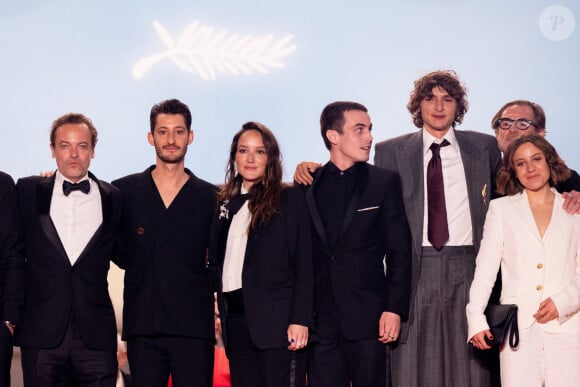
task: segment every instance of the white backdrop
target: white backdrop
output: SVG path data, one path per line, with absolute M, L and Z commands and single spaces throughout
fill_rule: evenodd
M 578 120 L 576 116 L 580 102 L 580 42 L 574 19 L 580 12 L 580 2 L 572 0 L 554 2 L 541 0 L 486 1 L 446 0 L 442 1 L 410 0 L 404 2 L 364 0 L 352 1 L 247 1 L 135 0 L 113 1 L 91 0 L 0 0 L 0 109 L 2 141 L 0 168 L 16 178 L 55 167 L 48 148 L 48 128 L 55 117 L 70 111 L 82 112 L 93 119 L 101 135 L 91 170 L 106 181 L 143 169 L 154 161 L 154 151 L 146 141 L 149 109 L 157 101 L 176 97 L 187 103 L 192 110 L 195 138 L 187 157 L 187 166 L 200 177 L 221 184 L 231 136 L 247 120 L 264 122 L 278 136 L 285 162 L 285 178 L 289 180 L 296 163 L 303 159 L 325 161 L 328 156 L 319 134 L 318 121 L 320 110 L 331 101 L 343 99 L 359 101 L 368 106 L 373 121 L 375 141 L 415 130 L 405 106 L 414 80 L 426 72 L 438 69 L 455 69 L 469 89 L 470 109 L 461 128 L 492 133 L 489 122 L 496 110 L 506 101 L 517 98 L 530 99 L 541 104 L 547 112 L 548 137 L 573 169 L 580 168 Z M 135 65 L 147 57 L 149 66 Z

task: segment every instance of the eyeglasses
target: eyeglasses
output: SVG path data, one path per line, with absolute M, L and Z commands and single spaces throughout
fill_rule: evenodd
M 536 125 L 532 120 L 524 119 L 519 119 L 515 120 L 508 118 L 501 118 L 497 120 L 497 121 L 499 128 L 503 129 L 504 130 L 509 130 L 515 122 L 515 124 L 517 129 L 521 130 L 525 130 L 528 129 L 530 125 L 536 126 Z

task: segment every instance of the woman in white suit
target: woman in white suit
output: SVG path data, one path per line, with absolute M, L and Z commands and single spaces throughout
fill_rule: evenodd
M 502 288 L 500 300 L 502 304 L 517 304 L 520 342 L 516 350 L 507 345 L 499 349 L 502 387 L 560 387 L 580 385 L 580 232 L 580 216 L 566 214 L 562 208 L 563 199 L 553 186 L 568 177 L 570 172 L 553 148 L 541 135 L 530 134 L 513 141 L 506 151 L 502 168 L 497 177 L 497 191 L 508 196 L 491 201 L 486 219 L 482 243 L 476 262 L 476 270 L 470 290 L 470 300 L 466 308 L 468 325 L 468 339 L 474 347 L 483 350 L 490 348 L 485 339 L 492 337 L 483 312 L 486 306 L 498 272 L 501 266 Z

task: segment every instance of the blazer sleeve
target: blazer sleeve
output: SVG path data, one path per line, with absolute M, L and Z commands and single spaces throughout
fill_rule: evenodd
M 15 184 L 9 176 L 1 174 L 0 203 L 0 213 L 3 217 L 0 221 L 0 277 L 2 307 L 1 314 L 2 321 L 9 321 L 16 325 L 20 325 L 20 310 L 23 302 L 24 294 L 24 251 L 23 232 Z
M 580 242 L 576 241 L 576 251 L 571 253 L 575 255 L 575 273 L 574 280 L 567 286 L 559 292 L 551 296 L 552 299 L 557 308 L 559 315 L 558 319 L 560 323 L 563 323 L 576 314 L 580 309 Z M 576 224 L 580 223 L 577 217 L 579 215 L 574 215 Z M 580 238 L 580 234 L 576 234 L 576 239 Z M 577 230 L 580 230 L 580 227 L 576 227 Z
M 470 288 L 469 297 L 469 302 L 466 307 L 466 311 L 468 327 L 468 340 L 476 334 L 484 330 L 489 329 L 484 313 L 486 307 L 499 270 L 503 253 L 503 237 L 504 233 L 502 228 L 501 211 L 498 207 L 498 203 L 495 201 L 491 201 L 484 226 L 483 238 L 481 242 L 481 246 L 476 259 L 476 267 L 473 281 Z
M 556 187 L 557 191 L 561 193 L 568 192 L 573 191 L 571 190 L 580 191 L 580 176 L 576 171 L 572 170 L 571 171 L 571 175 L 566 181 L 559 183 Z
M 411 236 L 404 205 L 400 177 L 395 173 L 391 173 L 387 186 L 386 195 L 382 209 L 383 224 L 386 258 L 387 293 L 385 299 L 384 310 L 398 314 L 403 321 L 408 318 L 411 288 L 411 271 L 412 267 L 411 250 Z
M 290 324 L 297 324 L 311 327 L 313 325 L 312 316 L 313 304 L 314 282 L 312 249 L 309 214 L 304 194 L 300 188 L 294 187 L 287 189 L 288 193 L 288 199 L 285 211 L 287 215 L 286 226 L 286 230 L 288 237 L 288 247 L 293 269 L 293 285 Z

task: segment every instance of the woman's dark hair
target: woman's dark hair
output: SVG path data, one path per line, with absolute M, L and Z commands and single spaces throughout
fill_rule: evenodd
M 278 210 L 281 194 L 284 188 L 282 181 L 283 174 L 282 169 L 282 160 L 278 144 L 276 139 L 272 132 L 263 124 L 256 122 L 247 122 L 242 127 L 234 136 L 231 145 L 229 159 L 226 169 L 226 177 L 224 186 L 218 195 L 218 201 L 221 202 L 229 201 L 240 192 L 242 183 L 242 176 L 236 172 L 235 163 L 235 158 L 238 148 L 238 142 L 243 133 L 253 130 L 259 132 L 261 136 L 266 150 L 267 162 L 264 175 L 261 180 L 253 184 L 249 192 L 249 210 L 252 215 L 252 219 L 250 227 L 255 230 L 270 219 Z
M 565 163 L 558 155 L 554 147 L 542 136 L 536 133 L 530 133 L 513 140 L 506 150 L 503 160 L 503 164 L 496 178 L 497 192 L 502 195 L 514 195 L 523 191 L 524 187 L 519 181 L 516 176 L 515 167 L 513 159 L 515 153 L 522 144 L 530 143 L 539 149 L 543 154 L 550 171 L 550 177 L 549 182 L 550 186 L 554 186 L 564 181 L 570 177 L 571 173 Z

